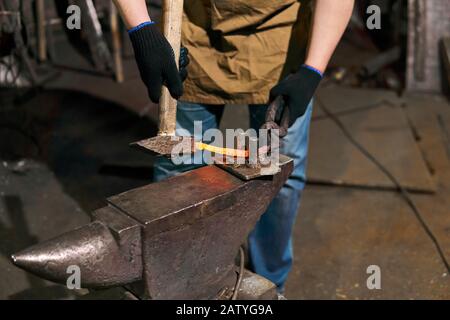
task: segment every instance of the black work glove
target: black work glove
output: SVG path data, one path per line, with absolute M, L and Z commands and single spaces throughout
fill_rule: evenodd
M 188 56 L 189 52 L 187 48 L 182 46 L 181 47 L 180 51 L 179 64 L 179 74 L 183 82 L 185 81 L 188 75 L 187 68 L 188 65 L 190 61 Z
M 270 101 L 274 101 L 279 96 L 283 97 L 284 103 L 289 109 L 289 128 L 295 122 L 297 118 L 303 116 L 323 76 L 317 71 L 310 67 L 302 65 L 296 73 L 291 74 L 281 81 L 270 90 Z
M 156 25 L 152 24 L 147 24 L 135 30 L 130 30 L 129 34 L 133 47 L 137 64 L 143 81 L 147 87 L 149 97 L 154 103 L 158 103 L 160 98 L 162 84 L 166 85 L 172 97 L 178 99 L 183 93 L 182 81 L 175 62 L 175 56 L 172 48 L 167 40 L 160 31 Z

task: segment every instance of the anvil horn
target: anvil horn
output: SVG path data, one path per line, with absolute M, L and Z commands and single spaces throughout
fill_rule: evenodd
M 43 278 L 56 282 L 65 284 L 68 278 L 74 271 L 68 267 L 73 266 L 79 267 L 81 286 L 87 288 L 100 288 L 123 285 L 139 280 L 142 276 L 142 260 L 140 256 L 140 238 L 130 241 L 130 230 L 120 230 L 122 233 L 108 227 L 102 222 L 97 220 L 89 224 L 33 246 L 11 256 L 13 263 L 17 266 Z M 104 214 L 114 209 L 107 207 L 93 213 L 97 215 Z

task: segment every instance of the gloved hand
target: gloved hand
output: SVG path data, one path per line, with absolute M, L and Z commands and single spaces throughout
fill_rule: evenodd
M 289 109 L 289 128 L 295 122 L 297 118 L 302 116 L 305 112 L 322 78 L 322 74 L 318 70 L 306 65 L 302 65 L 297 72 L 288 76 L 271 89 L 270 94 L 270 101 L 274 101 L 279 96 L 283 97 L 284 103 Z
M 162 84 L 166 85 L 172 97 L 177 99 L 183 94 L 182 79 L 176 66 L 174 52 L 168 41 L 153 22 L 146 22 L 128 31 L 133 47 L 137 64 L 143 81 L 147 87 L 149 97 L 154 103 L 158 103 L 160 98 Z M 187 74 L 185 68 L 188 62 L 187 58 L 185 66 L 179 70 L 184 69 L 185 77 Z

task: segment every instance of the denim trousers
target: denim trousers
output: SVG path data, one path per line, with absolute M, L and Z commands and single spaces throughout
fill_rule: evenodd
M 292 233 L 300 201 L 302 191 L 305 185 L 305 173 L 306 169 L 310 123 L 312 111 L 312 101 L 303 116 L 297 119 L 293 125 L 289 128 L 288 133 L 281 141 L 280 148 L 280 153 L 288 156 L 294 160 L 294 168 L 291 175 L 259 220 L 248 238 L 250 265 L 254 272 L 270 280 L 277 285 L 278 290 L 282 291 L 292 265 L 293 260 Z M 176 131 L 179 136 L 194 135 L 194 121 L 201 121 L 202 127 L 201 132 L 196 132 L 196 139 L 203 139 L 199 135 L 212 128 L 218 128 L 224 107 L 219 105 L 210 105 L 182 102 L 178 102 Z M 182 172 L 200 167 L 203 164 L 187 164 L 175 165 L 170 160 L 164 157 L 157 157 L 154 166 L 154 180 L 159 181 Z M 258 130 L 265 120 L 267 105 L 249 105 L 250 123 L 251 128 Z

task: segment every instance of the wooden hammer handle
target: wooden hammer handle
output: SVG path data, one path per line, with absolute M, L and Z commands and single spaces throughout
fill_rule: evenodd
M 181 39 L 181 28 L 183 9 L 183 0 L 164 0 L 163 9 L 163 29 L 164 35 L 174 50 L 176 65 L 178 66 L 180 51 Z M 175 135 L 176 121 L 177 100 L 171 97 L 167 87 L 163 86 L 160 100 L 159 111 L 159 130 L 158 135 Z

